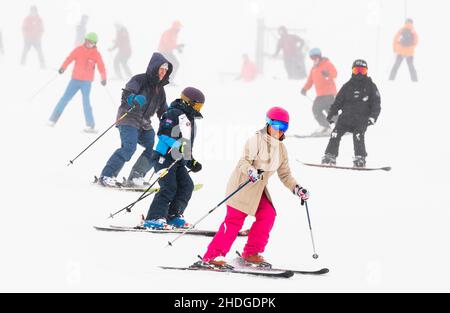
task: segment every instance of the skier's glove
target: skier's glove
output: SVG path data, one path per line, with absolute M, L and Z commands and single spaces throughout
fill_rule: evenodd
M 107 84 L 107 80 L 102 80 L 101 83 L 102 86 L 106 86 Z
M 368 120 L 368 126 L 374 125 L 375 123 L 375 119 L 372 117 L 371 116 Z
M 65 70 L 66 69 L 60 68 L 58 71 L 59 74 L 63 74 Z
M 127 99 L 127 102 L 130 107 L 133 105 L 139 106 L 141 108 L 145 105 L 147 101 L 145 96 L 141 95 L 130 94 Z
M 261 175 L 255 168 L 251 167 L 248 171 L 248 176 L 252 183 L 254 183 L 260 180 L 261 179 Z
M 306 96 L 307 94 L 307 90 L 303 88 L 301 91 L 301 95 Z
M 326 78 L 328 78 L 330 76 L 329 71 L 325 70 L 321 71 L 322 76 Z
M 202 170 L 202 164 L 194 159 L 187 161 L 186 167 L 190 169 L 192 172 L 196 173 Z
M 303 205 L 305 201 L 307 201 L 308 200 L 310 195 L 308 191 L 302 187 L 297 185 L 294 189 L 293 193 L 301 199 L 301 204 Z

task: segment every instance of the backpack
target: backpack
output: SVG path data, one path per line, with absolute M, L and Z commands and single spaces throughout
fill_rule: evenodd
M 401 46 L 405 47 L 409 47 L 414 45 L 414 35 L 411 29 L 406 28 L 402 30 L 399 42 Z

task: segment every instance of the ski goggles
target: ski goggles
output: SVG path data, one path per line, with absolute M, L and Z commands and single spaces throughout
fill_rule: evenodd
M 196 102 L 192 104 L 192 107 L 195 111 L 200 112 L 202 108 L 204 105 L 204 103 Z
M 277 131 L 280 131 L 284 133 L 288 130 L 289 126 L 289 124 L 285 122 L 274 120 L 271 119 L 267 117 L 266 120 L 269 125 L 274 129 Z
M 353 67 L 352 72 L 355 75 L 359 74 L 366 75 L 367 75 L 368 71 L 369 70 L 365 67 Z

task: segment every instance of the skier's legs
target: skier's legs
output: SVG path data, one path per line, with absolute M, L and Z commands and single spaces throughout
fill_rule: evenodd
M 119 56 L 119 54 L 117 54 L 114 58 L 114 68 L 116 75 L 118 79 L 123 79 L 120 67 L 121 60 Z
M 163 218 L 167 218 L 170 204 L 174 199 L 176 195 L 178 186 L 177 181 L 177 172 L 182 165 L 175 164 L 166 175 L 159 180 L 160 190 L 155 196 L 151 204 L 147 215 L 146 220 L 150 220 Z M 154 166 L 156 173 L 162 169 L 167 168 L 173 163 L 173 159 L 169 157 L 162 163 L 156 161 Z
M 288 79 L 293 79 L 294 77 L 294 68 L 293 70 L 294 65 L 293 58 L 289 56 L 284 56 L 284 63 L 285 69 L 287 73 L 288 77 Z
M 417 72 L 414 65 L 414 57 L 412 56 L 408 57 L 406 59 L 408 66 L 411 78 L 411 79 L 413 82 L 417 82 L 418 81 Z
M 226 256 L 235 240 L 245 221 L 247 214 L 237 210 L 230 206 L 227 206 L 227 213 L 224 221 L 221 225 L 217 233 L 209 245 L 207 251 L 203 257 L 203 260 L 206 261 L 212 260 L 220 256 Z
M 323 127 L 329 128 L 329 123 L 326 118 L 327 113 L 329 110 L 334 101 L 334 96 L 329 95 L 331 96 L 320 96 L 316 98 L 313 104 L 312 110 L 315 118 L 319 125 Z
M 72 79 L 69 83 L 66 89 L 64 94 L 54 109 L 52 114 L 49 120 L 56 123 L 63 112 L 65 108 L 69 102 L 78 91 L 81 88 L 80 81 Z
M 264 252 L 266 246 L 268 242 L 271 229 L 272 229 L 276 217 L 276 213 L 275 209 L 272 204 L 268 199 L 264 192 L 263 192 L 256 215 L 256 220 L 253 224 L 248 235 L 248 239 L 242 255 L 245 257 L 256 254 Z
M 85 118 L 86 125 L 93 128 L 95 127 L 95 123 L 90 102 L 90 95 L 92 83 L 89 81 L 83 81 L 79 84 L 81 84 L 81 90 L 83 101 L 83 107 Z
M 367 129 L 367 126 L 363 125 L 362 126 L 356 127 L 353 133 L 353 137 L 354 149 L 355 156 L 359 156 L 366 157 L 367 155 L 365 144 L 365 133 Z
M 168 212 L 169 217 L 175 216 L 181 216 L 184 212 L 192 195 L 194 189 L 194 185 L 192 180 L 185 166 L 180 166 L 177 171 L 176 175 L 177 183 L 178 183 L 177 187 L 177 191 L 174 199 L 171 203 L 169 209 L 169 214 Z
M 120 133 L 121 143 L 121 148 L 115 151 L 108 161 L 101 174 L 102 177 L 117 177 L 124 164 L 130 160 L 136 150 L 138 139 L 138 134 L 139 130 L 137 128 L 130 126 L 124 125 L 118 127 Z
M 42 45 L 40 39 L 33 44 L 33 45 L 36 50 L 38 54 L 38 58 L 39 60 L 40 66 L 42 69 L 45 68 L 45 62 L 43 53 L 42 49 Z
M 332 132 L 331 135 L 328 145 L 326 149 L 325 154 L 329 154 L 333 155 L 337 157 L 339 154 L 339 150 L 340 142 L 342 137 L 347 131 L 347 126 L 345 126 L 342 122 L 338 121 L 336 126 Z
M 128 78 L 132 76 L 132 73 L 130 69 L 128 64 L 129 56 L 122 56 L 121 59 L 121 63 L 124 70 L 125 74 L 127 77 Z
M 389 80 L 395 80 L 398 70 L 400 66 L 403 61 L 404 57 L 401 55 L 397 55 L 397 57 L 393 67 L 390 74 Z
M 21 59 L 21 65 L 25 65 L 26 63 L 27 56 L 29 51 L 31 47 L 31 43 L 29 41 L 25 40 L 24 42 L 24 46 Z
M 139 133 L 138 143 L 145 148 L 145 149 L 136 162 L 132 168 L 128 180 L 130 181 L 134 178 L 145 177 L 148 172 L 153 166 L 153 161 L 152 157 L 154 141 L 155 133 L 153 129 L 148 130 L 140 130 Z

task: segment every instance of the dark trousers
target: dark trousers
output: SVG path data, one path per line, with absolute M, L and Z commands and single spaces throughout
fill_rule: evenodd
M 325 153 L 333 155 L 337 157 L 339 153 L 339 149 L 341 138 L 348 132 L 353 133 L 353 137 L 354 149 L 355 156 L 361 156 L 366 157 L 367 153 L 365 145 L 365 133 L 367 129 L 367 124 L 357 125 L 353 125 L 350 123 L 346 123 L 338 120 L 337 124 L 332 133 L 327 147 Z
M 130 179 L 138 177 L 144 177 L 152 167 L 152 156 L 155 133 L 153 129 L 147 130 L 138 129 L 134 127 L 126 125 L 118 126 L 120 134 L 121 142 L 121 147 L 115 151 L 108 161 L 101 174 L 101 176 L 112 177 L 116 177 L 126 162 L 130 161 L 137 148 L 137 144 L 139 144 L 145 148 L 145 150 L 134 165 L 129 178 Z
M 44 57 L 40 40 L 25 40 L 21 60 L 21 64 L 24 65 L 26 64 L 26 61 L 28 53 L 32 46 L 33 47 L 34 47 L 38 54 L 39 63 L 41 68 L 45 68 L 45 64 Z
M 284 56 L 284 65 L 289 79 L 299 80 L 303 79 L 307 76 L 305 63 L 303 55 L 290 55 L 288 56 Z
M 186 208 L 194 190 L 194 185 L 184 164 L 183 161 L 178 161 L 170 170 L 159 182 L 160 190 L 155 196 L 150 206 L 146 219 L 149 220 L 163 218 L 169 219 L 173 217 L 182 215 Z M 157 172 L 164 168 L 168 168 L 174 161 L 170 156 L 166 159 L 160 158 L 158 153 L 154 153 L 154 170 Z
M 329 123 L 326 118 L 328 112 L 331 106 L 334 102 L 335 98 L 333 95 L 328 95 L 326 96 L 318 96 L 314 101 L 312 109 L 315 118 L 319 125 L 323 127 L 329 127 Z
M 414 64 L 414 58 L 413 56 L 407 57 L 401 55 L 397 55 L 397 57 L 391 72 L 389 79 L 391 80 L 395 80 L 398 71 L 404 59 L 406 59 L 406 60 L 409 70 L 412 82 L 416 82 L 418 81 L 417 74 Z

